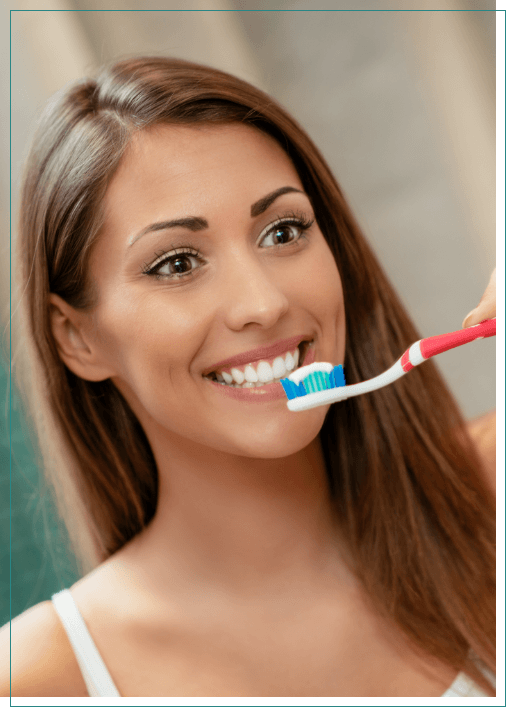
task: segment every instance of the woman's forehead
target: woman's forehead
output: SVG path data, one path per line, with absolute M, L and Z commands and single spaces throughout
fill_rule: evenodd
M 225 125 L 183 126 L 161 125 L 135 134 L 105 195 L 105 223 L 130 221 L 153 216 L 153 211 L 170 209 L 194 211 L 198 207 L 209 210 L 232 201 L 240 208 L 242 201 L 247 208 L 258 196 L 289 183 L 301 188 L 300 181 L 295 169 L 287 155 L 273 138 L 250 126 L 235 123 Z

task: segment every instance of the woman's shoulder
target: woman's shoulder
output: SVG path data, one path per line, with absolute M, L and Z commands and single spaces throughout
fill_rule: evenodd
M 88 693 L 78 665 L 64 629 L 51 601 L 43 601 L 27 610 L 12 620 L 10 631 L 8 623 L 0 629 L 0 649 L 2 657 L 0 665 L 0 696 L 9 696 L 12 679 L 12 697 L 57 697 L 80 696 L 87 697 Z

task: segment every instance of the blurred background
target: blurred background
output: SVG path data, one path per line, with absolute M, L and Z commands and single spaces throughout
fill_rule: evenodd
M 170 55 L 208 64 L 240 76 L 273 95 L 303 126 L 326 157 L 367 236 L 423 337 L 459 329 L 464 316 L 478 304 L 495 264 L 495 3 L 488 0 L 420 0 L 414 12 L 410 0 L 333 0 L 319 3 L 320 11 L 305 10 L 312 3 L 260 0 L 250 12 L 244 0 L 197 0 L 192 11 L 180 11 L 174 2 L 160 2 L 109 0 L 105 12 L 98 0 L 46 0 L 43 12 L 38 1 L 3 2 L 5 11 L 20 8 L 11 14 L 11 176 L 14 239 L 20 171 L 37 114 L 54 91 L 77 78 L 93 74 L 104 61 L 140 53 Z M 76 571 L 49 497 L 40 480 L 36 446 L 17 393 L 13 388 L 12 437 L 12 616 L 76 581 Z M 495 339 L 445 353 L 436 362 L 469 420 L 495 407 Z M 8 400 L 9 252 L 9 175 L 5 169 L 0 176 L 0 217 L 2 221 L 0 303 L 2 318 L 1 401 Z M 9 473 L 0 476 L 0 519 L 3 539 L 9 537 Z M 9 433 L 6 401 L 0 421 L 0 465 L 3 473 L 9 469 Z M 8 553 L 2 559 L 0 625 L 9 619 Z M 8 163 L 9 107 L 5 100 L 0 107 L 1 157 Z M 0 50 L 4 67 L 9 65 L 8 23 L 3 23 Z M 16 302 L 13 298 L 13 351 L 23 343 L 16 339 Z M 9 75 L 2 72 L 3 96 L 9 92 Z

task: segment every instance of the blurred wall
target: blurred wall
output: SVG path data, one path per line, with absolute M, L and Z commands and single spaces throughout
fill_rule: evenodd
M 243 0 L 198 1 L 192 11 L 181 11 L 169 1 L 160 12 L 158 2 L 109 2 L 104 12 L 98 0 L 49 0 L 40 11 L 40 3 L 26 0 L 12 16 L 12 190 L 15 209 L 20 170 L 36 116 L 49 96 L 66 83 L 89 73 L 112 58 L 139 53 L 168 54 L 204 63 L 232 72 L 273 94 L 303 125 L 327 159 L 369 239 L 423 337 L 460 328 L 464 315 L 478 303 L 495 263 L 495 3 L 466 0 L 420 1 L 415 12 L 410 1 L 354 0 L 352 12 L 343 0 L 322 1 L 314 12 L 309 2 L 257 2 L 253 12 Z M 487 340 L 440 355 L 436 360 L 468 419 L 495 407 L 495 340 Z M 27 446 L 18 399 L 14 400 L 20 446 L 14 461 L 23 474 L 16 497 L 19 529 L 39 489 L 36 463 L 26 460 Z M 13 607 L 14 615 L 68 581 L 70 575 L 55 577 L 48 568 L 37 589 L 28 595 L 19 582 Z M 38 533 L 36 559 L 30 562 L 38 571 L 48 552 L 42 531 Z M 0 216 L 8 210 L 8 181 L 0 177 Z M 8 324 L 8 280 L 4 277 L 0 293 L 4 322 Z M 9 242 L 5 238 L 1 246 L 5 276 Z M 0 127 L 6 135 L 8 117 L 3 106 Z M 16 301 L 12 302 L 15 350 L 21 344 L 15 337 Z M 34 528 L 28 529 L 25 542 L 28 548 Z M 9 351 L 2 336 L 4 359 Z M 6 450 L 6 430 L 1 444 Z

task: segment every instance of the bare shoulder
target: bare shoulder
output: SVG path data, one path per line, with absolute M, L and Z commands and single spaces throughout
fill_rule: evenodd
M 63 627 L 51 601 L 44 601 L 32 607 L 14 619 L 11 624 L 11 632 L 8 623 L 0 629 L 0 696 L 9 696 L 10 678 L 12 678 L 12 697 L 56 697 L 79 696 L 88 697 L 88 693 L 74 654 Z M 8 661 L 11 648 L 11 662 Z
M 494 410 L 468 422 L 468 431 L 475 444 L 482 459 L 486 476 L 486 481 L 495 494 L 496 486 L 496 411 Z

